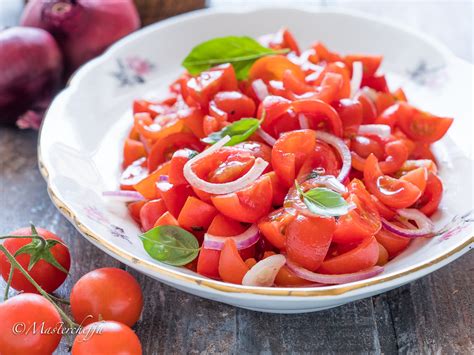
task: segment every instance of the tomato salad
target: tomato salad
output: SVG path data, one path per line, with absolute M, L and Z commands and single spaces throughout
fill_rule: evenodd
M 434 226 L 429 217 L 438 209 L 444 189 L 430 145 L 443 137 L 452 123 L 452 119 L 433 115 L 410 105 L 402 89 L 391 90 L 379 68 L 383 57 L 375 55 L 340 55 L 319 42 L 302 51 L 290 32 L 283 28 L 278 33 L 262 37 L 258 42 L 248 37 L 226 37 L 213 39 L 196 46 L 183 62 L 186 72 L 170 85 L 166 100 L 136 100 L 133 105 L 134 122 L 124 145 L 121 191 L 103 193 L 108 196 L 126 198 L 131 215 L 145 232 L 141 237 L 146 251 L 155 259 L 174 265 L 183 265 L 207 277 L 236 284 L 286 287 L 342 284 L 372 277 L 383 271 L 383 265 L 406 249 L 413 238 L 434 236 Z

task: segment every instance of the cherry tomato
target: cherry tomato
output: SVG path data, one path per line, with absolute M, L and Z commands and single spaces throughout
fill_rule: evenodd
M 298 114 L 302 113 L 306 115 L 308 119 L 310 127 L 316 129 L 320 129 L 322 119 L 328 124 L 330 129 L 333 134 L 341 138 L 343 134 L 343 128 L 341 120 L 336 110 L 332 107 L 323 101 L 315 99 L 300 99 L 292 102 L 292 107 L 295 113 Z
M 381 227 L 381 222 L 379 213 L 375 206 L 370 203 L 368 204 L 365 202 L 370 201 L 370 195 L 365 191 L 369 197 L 369 199 L 359 197 L 360 193 L 350 195 L 348 201 L 355 204 L 356 208 L 350 211 L 345 215 L 341 216 L 337 221 L 336 225 L 336 229 L 334 233 L 333 240 L 338 243 L 342 243 L 346 244 L 350 243 L 359 242 L 366 238 L 371 237 L 379 231 Z
M 370 236 L 362 241 L 357 247 L 343 254 L 324 260 L 317 272 L 329 274 L 341 274 L 352 273 L 367 269 L 377 264 L 379 256 L 379 246 L 374 236 Z
M 355 135 L 351 140 L 351 144 L 350 146 L 352 153 L 356 154 L 355 157 L 355 161 L 353 161 L 354 168 L 360 168 L 357 170 L 363 171 L 363 165 L 365 164 L 365 160 L 371 153 L 375 155 L 378 159 L 383 159 L 385 155 L 384 148 L 383 144 L 381 144 L 380 140 L 374 138 L 374 137 L 359 135 Z
M 383 58 L 382 56 L 374 55 L 363 55 L 356 54 L 352 55 L 348 55 L 343 58 L 344 61 L 349 68 L 352 68 L 353 63 L 357 61 L 361 62 L 363 66 L 363 77 L 371 77 L 375 74 L 381 63 Z
M 268 241 L 275 247 L 281 250 L 285 250 L 286 246 L 286 231 L 288 224 L 294 220 L 295 216 L 287 212 L 284 208 L 280 208 L 270 214 L 259 221 L 258 226 L 259 230 Z
M 281 28 L 276 34 L 270 35 L 268 41 L 267 46 L 275 50 L 278 50 L 287 48 L 299 55 L 300 51 L 297 43 L 290 31 L 286 28 Z
M 265 82 L 269 82 L 272 80 L 282 81 L 284 72 L 288 70 L 292 72 L 293 75 L 303 81 L 304 81 L 305 77 L 304 73 L 299 66 L 293 63 L 286 57 L 282 55 L 269 55 L 261 58 L 254 62 L 249 71 L 249 80 L 253 81 L 257 79 L 261 79 Z
M 154 121 L 148 113 L 138 113 L 134 115 L 134 126 L 138 133 L 144 137 L 155 141 L 167 136 L 167 135 L 175 133 L 182 131 L 183 127 L 183 122 L 179 120 L 176 114 L 163 115 L 155 118 Z
M 286 249 L 288 257 L 305 268 L 313 271 L 317 269 L 323 261 L 326 255 L 334 233 L 336 226 L 334 218 L 314 217 L 310 217 L 299 215 L 294 220 L 289 223 L 286 233 Z
M 316 131 L 305 129 L 307 130 L 300 130 L 284 133 L 280 137 L 275 143 L 272 150 L 272 165 L 274 170 L 283 183 L 288 187 L 292 186 L 296 177 L 297 173 L 310 153 L 313 152 L 316 145 Z
M 399 117 L 398 124 L 402 131 L 410 138 L 417 141 L 428 143 L 432 143 L 442 138 L 446 133 L 454 120 L 451 118 L 438 117 L 422 111 L 414 109 L 411 115 L 403 115 Z
M 127 206 L 128 209 L 130 214 L 135 221 L 135 222 L 140 223 L 141 223 L 140 218 L 140 213 L 141 209 L 147 201 L 141 200 L 143 201 L 137 201 L 129 203 Z
M 176 151 L 171 158 L 170 169 L 168 174 L 169 178 L 169 182 L 174 185 L 184 185 L 188 183 L 184 176 L 183 172 L 184 166 L 197 152 L 188 148 L 184 148 Z
M 72 355 L 108 354 L 117 354 L 138 355 L 142 355 L 142 346 L 135 332 L 127 326 L 117 321 L 108 321 L 92 323 L 83 328 L 74 341 L 72 348 Z
M 243 260 L 238 251 L 235 243 L 233 239 L 230 238 L 225 241 L 224 246 L 222 250 L 220 255 L 218 269 L 220 278 L 224 281 L 236 284 L 241 284 L 243 278 L 249 269 Z
M 269 176 L 262 176 L 251 185 L 237 192 L 223 195 L 217 195 L 211 197 L 212 202 L 219 212 L 240 222 L 255 223 L 270 210 L 271 206 L 273 193 L 272 188 L 272 182 Z
M 255 103 L 252 99 L 237 91 L 221 91 L 215 95 L 213 100 L 209 103 L 209 111 L 211 115 L 218 117 L 223 117 L 226 121 L 233 122 L 245 118 L 254 117 L 256 108 Z
M 430 172 L 427 179 L 426 186 L 425 190 L 423 194 L 420 198 L 416 205 L 416 207 L 420 209 L 425 215 L 430 216 L 437 210 L 439 205 L 442 198 L 443 190 L 443 184 L 440 178 L 434 173 Z
M 180 226 L 191 231 L 202 231 L 207 229 L 216 215 L 218 211 L 213 206 L 196 198 L 192 196 L 189 196 L 179 214 L 178 218 L 178 222 Z
M 354 98 L 358 100 L 361 103 L 362 107 L 362 117 L 363 115 L 362 123 L 365 124 L 371 124 L 375 121 L 377 114 L 376 108 L 374 104 L 370 98 L 363 91 L 359 91 L 355 96 Z
M 173 185 L 168 181 L 164 180 L 156 183 L 157 192 L 163 201 L 167 210 L 175 217 L 178 217 L 188 197 L 194 195 L 193 191 L 190 185 Z
M 399 170 L 407 159 L 409 155 L 409 153 L 405 143 L 403 140 L 395 140 L 384 145 L 385 160 L 379 162 L 379 166 L 383 174 L 393 173 Z M 360 157 L 355 151 L 351 152 L 352 158 L 352 166 L 356 169 L 360 171 L 364 171 L 365 165 L 366 160 Z M 369 155 L 373 153 L 371 152 Z
M 364 75 L 361 83 L 361 87 L 365 86 L 375 90 L 381 93 L 389 93 L 389 90 L 385 76 L 386 75 L 374 75 L 369 77 L 365 76 Z
M 423 194 L 427 185 L 428 173 L 427 169 L 423 167 L 421 167 L 408 172 L 400 178 L 400 180 L 407 181 L 418 187 L 421 193 Z
M 320 60 L 328 62 L 332 62 L 339 61 L 342 59 L 340 55 L 334 52 L 329 51 L 325 45 L 320 42 L 315 42 L 312 46 L 312 47 L 316 52 Z
M 410 239 L 399 236 L 384 229 L 381 229 L 375 236 L 377 240 L 387 251 L 391 260 L 393 258 L 407 248 L 410 243 Z
M 140 220 L 141 225 L 143 230 L 146 231 L 150 230 L 154 225 L 157 220 L 162 214 L 166 212 L 166 205 L 162 199 L 152 200 L 147 202 L 141 207 L 139 212 Z
M 134 277 L 126 271 L 116 268 L 101 268 L 92 271 L 81 277 L 72 288 L 70 298 L 71 310 L 76 322 L 83 325 L 87 325 L 102 319 L 110 321 L 116 321 L 132 327 L 139 319 L 143 306 L 143 299 L 140 286 Z
M 310 282 L 301 278 L 297 276 L 285 265 L 279 270 L 277 274 L 274 282 L 276 286 L 283 287 L 301 286 L 308 285 Z
M 47 261 L 43 257 L 35 263 L 33 267 L 29 270 L 29 265 L 31 257 L 31 253 L 23 253 L 14 257 L 18 262 L 28 273 L 46 292 L 51 293 L 61 286 L 67 277 L 67 273 L 61 270 Z M 47 247 L 43 249 L 42 244 L 36 241 L 33 243 L 38 243 L 36 248 L 32 252 L 40 255 L 45 253 L 49 250 L 54 259 L 67 271 L 70 269 L 70 255 L 68 247 L 60 243 Z M 28 281 L 18 269 L 14 269 L 11 287 L 19 291 L 34 293 L 38 293 L 37 289 Z M 3 245 L 13 256 L 20 248 L 32 243 L 32 238 L 10 238 L 4 240 Z M 0 253 L 0 268 L 3 279 L 7 282 L 10 271 L 10 263 L 4 253 Z M 61 238 L 49 231 L 42 228 L 36 228 L 38 234 L 47 240 L 54 240 L 63 242 Z M 27 227 L 12 231 L 9 235 L 22 236 L 27 236 L 32 234 L 31 228 Z
M 46 299 L 38 294 L 26 293 L 22 293 L 11 298 L 0 304 L 0 350 L 1 354 L 29 355 L 32 354 L 52 354 L 59 344 L 62 336 L 59 330 L 61 318 L 55 307 Z M 41 329 L 50 330 L 50 332 L 40 332 Z
M 122 166 L 124 169 L 130 165 L 138 159 L 146 156 L 146 153 L 145 148 L 142 142 L 134 140 L 127 138 L 124 145 L 123 160 Z
M 155 227 L 163 225 L 166 225 L 179 226 L 179 224 L 176 218 L 168 211 L 167 211 L 162 215 L 161 215 L 155 223 L 154 226 Z
M 151 173 L 161 164 L 171 159 L 174 152 L 180 149 L 185 148 L 189 148 L 199 152 L 203 149 L 204 145 L 193 134 L 189 133 L 180 132 L 169 135 L 157 141 L 153 146 L 149 154 L 148 159 L 148 168 Z
M 342 123 L 344 135 L 346 137 L 351 136 L 357 133 L 358 129 L 362 122 L 363 118 L 363 111 L 362 104 L 358 100 L 345 98 L 336 101 L 332 103 L 332 105 L 338 114 Z
M 364 171 L 364 181 L 369 191 L 373 194 L 384 204 L 395 209 L 406 208 L 414 204 L 422 194 L 419 188 L 410 182 L 393 178 L 383 174 L 378 164 L 377 158 L 371 154 L 366 161 Z
M 209 249 L 203 247 L 200 252 L 197 264 L 197 272 L 202 275 L 213 278 L 219 279 L 219 272 L 218 270 L 221 251 L 217 250 Z M 207 233 L 219 236 L 234 236 L 243 233 L 246 228 L 239 223 L 219 213 L 214 218 L 208 229 Z
M 231 64 L 223 64 L 206 71 L 201 72 L 198 76 L 189 78 L 186 84 L 186 90 L 189 96 L 203 108 L 208 106 L 209 101 L 220 91 L 234 91 L 238 89 L 237 81 L 233 67 Z

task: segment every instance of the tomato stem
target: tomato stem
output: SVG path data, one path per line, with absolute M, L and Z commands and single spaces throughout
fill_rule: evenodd
M 9 297 L 9 292 L 10 286 L 13 276 L 14 271 L 14 267 L 12 266 L 11 266 L 7 282 L 7 285 L 5 289 L 4 297 L 4 301 L 6 301 Z
M 38 291 L 40 294 L 53 304 L 59 313 L 66 322 L 71 328 L 75 328 L 79 326 L 78 324 L 74 323 L 64 311 L 55 303 L 50 295 L 45 291 L 43 289 L 28 273 L 8 250 L 0 243 L 0 249 L 6 256 L 10 262 L 11 268 L 16 267 L 25 277 Z M 57 297 L 52 296 L 55 298 Z

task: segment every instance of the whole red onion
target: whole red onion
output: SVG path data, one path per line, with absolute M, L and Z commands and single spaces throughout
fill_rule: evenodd
M 140 27 L 140 22 L 136 8 L 132 0 L 30 0 L 26 6 L 21 19 L 21 25 L 43 28 L 48 31 L 54 36 L 61 48 L 65 59 L 66 72 L 68 76 L 82 64 L 100 54 L 111 44 Z
M 47 32 L 41 29 L 21 27 L 13 27 L 0 31 L 0 123 L 7 124 L 13 124 L 20 116 L 19 125 L 23 128 L 38 128 L 44 111 L 49 103 L 52 96 L 60 86 L 62 75 L 62 55 L 53 37 Z

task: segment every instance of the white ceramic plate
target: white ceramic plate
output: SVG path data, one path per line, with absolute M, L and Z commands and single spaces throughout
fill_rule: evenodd
M 205 10 L 173 18 L 148 27 L 118 42 L 103 55 L 80 69 L 65 90 L 55 99 L 42 126 L 39 148 L 40 169 L 48 184 L 50 196 L 58 208 L 88 240 L 113 257 L 150 276 L 184 291 L 214 300 L 241 307 L 269 312 L 289 313 L 314 311 L 332 307 L 389 290 L 428 274 L 459 257 L 473 246 L 473 218 L 470 212 L 473 208 L 472 103 L 472 66 L 455 57 L 439 43 L 404 28 L 372 18 L 345 12 L 273 8 L 241 11 Z M 445 184 L 445 191 L 441 211 L 434 216 L 437 228 L 443 231 L 434 238 L 414 241 L 406 251 L 388 264 L 383 274 L 371 279 L 344 285 L 313 288 L 271 288 L 238 286 L 208 279 L 186 269 L 173 267 L 157 262 L 147 255 L 137 237 L 141 232 L 128 215 L 125 204 L 110 202 L 102 198 L 101 191 L 117 189 L 120 170 L 122 142 L 132 122 L 131 101 L 153 92 L 165 92 L 168 85 L 182 70 L 180 62 L 194 45 L 210 38 L 227 35 L 248 35 L 256 37 L 262 34 L 274 32 L 283 26 L 288 26 L 303 47 L 318 39 L 341 53 L 359 52 L 384 54 L 385 59 L 382 69 L 389 75 L 389 84 L 401 84 L 414 104 L 437 114 L 455 117 L 455 121 L 447 137 L 435 145 L 440 165 L 440 173 Z

